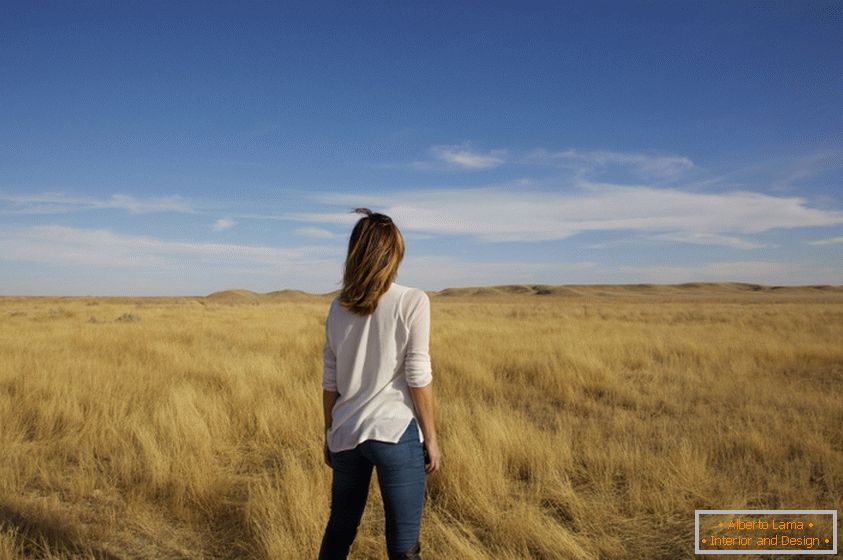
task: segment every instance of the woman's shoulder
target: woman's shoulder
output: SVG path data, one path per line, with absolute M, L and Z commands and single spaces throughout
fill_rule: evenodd
M 419 288 L 394 283 L 394 285 L 404 301 L 407 302 L 417 302 L 424 299 L 429 299 L 427 293 Z
M 420 314 L 424 314 L 430 305 L 429 298 L 426 292 L 418 288 L 407 286 L 400 299 L 399 313 L 405 322 L 411 321 Z

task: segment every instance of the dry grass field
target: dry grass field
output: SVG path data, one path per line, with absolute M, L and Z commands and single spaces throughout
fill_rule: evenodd
M 843 288 L 775 288 L 734 284 L 691 284 L 678 286 L 522 286 L 448 290 L 432 295 L 431 349 L 444 468 L 430 479 L 422 529 L 423 554 L 429 559 L 692 559 L 694 509 L 843 509 Z M 289 290 L 265 295 L 236 291 L 195 298 L 0 298 L 0 558 L 314 559 L 329 508 L 330 471 L 321 461 L 321 352 L 329 295 L 315 296 Z M 351 558 L 385 558 L 380 500 L 374 479 L 371 498 Z

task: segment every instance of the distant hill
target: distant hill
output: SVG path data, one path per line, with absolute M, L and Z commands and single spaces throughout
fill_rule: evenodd
M 319 297 L 321 296 L 312 294 L 300 290 L 290 289 L 284 289 L 267 293 L 262 297 L 274 301 L 306 301 L 311 300 L 315 297 Z
M 446 288 L 438 291 L 425 291 L 431 298 L 456 299 L 466 298 L 487 301 L 517 298 L 621 298 L 631 300 L 645 300 L 649 298 L 661 298 L 691 300 L 717 298 L 744 302 L 747 298 L 769 298 L 792 301 L 802 298 L 814 300 L 821 299 L 836 301 L 843 297 L 843 285 L 818 285 L 784 286 L 736 282 L 688 282 L 676 284 L 639 283 L 631 284 L 513 284 Z M 10 296 L 0 295 L 3 301 L 36 298 L 41 301 L 53 301 L 57 303 L 75 299 L 100 300 L 115 303 L 170 303 L 177 300 L 203 305 L 208 303 L 257 305 L 263 303 L 304 302 L 329 301 L 341 293 L 339 289 L 324 293 L 312 293 L 296 289 L 282 289 L 264 293 L 260 293 L 245 289 L 228 289 L 201 296 Z
M 437 296 L 452 297 L 457 296 L 461 297 L 470 296 L 486 297 L 493 296 L 506 296 L 519 295 L 532 296 L 536 295 L 541 296 L 571 296 L 582 295 L 567 286 L 559 285 L 497 285 L 499 286 L 481 287 L 453 288 L 448 288 L 432 294 Z
M 263 295 L 249 290 L 239 289 L 228 290 L 215 292 L 205 297 L 208 299 L 220 303 L 257 303 L 262 299 Z
M 263 303 L 287 302 L 302 301 L 311 301 L 325 297 L 330 294 L 315 294 L 295 289 L 283 289 L 265 293 L 260 293 L 244 289 L 230 289 L 212 293 L 199 299 L 203 299 L 219 303 L 239 304 L 248 303 L 256 304 Z
M 736 282 L 690 282 L 677 284 L 569 284 L 559 285 L 537 284 L 514 284 L 487 286 L 446 288 L 438 291 L 425 291 L 430 296 L 436 298 L 472 298 L 487 299 L 505 297 L 604 297 L 691 296 L 724 296 L 746 294 L 775 294 L 783 296 L 815 295 L 820 294 L 843 295 L 843 286 L 821 285 L 789 286 L 775 286 Z M 294 289 L 283 289 L 262 294 L 248 290 L 232 289 L 212 293 L 203 298 L 220 303 L 250 303 L 300 301 L 304 302 L 322 299 L 332 299 L 340 293 L 339 289 L 324 293 L 311 293 Z

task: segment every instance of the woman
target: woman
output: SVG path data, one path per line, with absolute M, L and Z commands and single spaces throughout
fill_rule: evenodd
M 421 290 L 394 283 L 404 252 L 403 236 L 389 217 L 365 208 L 352 210 L 366 215 L 358 220 L 350 236 L 341 293 L 331 302 L 326 322 L 323 356 L 323 403 L 325 423 L 324 461 L 332 468 L 331 511 L 320 549 L 320 560 L 345 559 L 354 539 L 367 500 L 372 470 L 376 467 L 385 513 L 385 533 L 389 559 L 420 559 L 419 533 L 425 486 L 425 475 L 439 471 L 441 459 L 434 422 L 431 366 L 429 352 L 430 307 L 428 295 Z

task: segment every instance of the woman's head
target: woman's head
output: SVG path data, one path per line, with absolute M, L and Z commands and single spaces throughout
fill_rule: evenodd
M 395 278 L 404 255 L 404 243 L 402 235 L 397 227 L 387 215 L 373 212 L 367 208 L 354 208 L 352 212 L 365 214 L 355 225 L 350 236 L 348 250 L 343 272 L 343 287 L 339 299 L 340 304 L 349 311 L 362 315 L 369 315 L 377 306 L 377 302 L 381 295 L 387 291 Z

